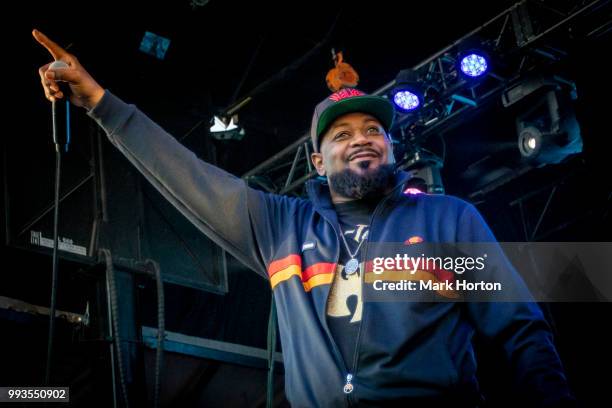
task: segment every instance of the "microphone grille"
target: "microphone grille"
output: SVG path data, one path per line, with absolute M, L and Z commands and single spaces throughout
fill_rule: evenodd
M 59 60 L 52 62 L 51 65 L 48 67 L 51 69 L 64 68 L 68 68 L 69 66 L 66 62 Z

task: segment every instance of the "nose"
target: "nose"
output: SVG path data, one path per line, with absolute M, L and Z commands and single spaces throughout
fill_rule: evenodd
M 370 140 L 363 132 L 359 131 L 355 133 L 355 134 L 351 141 L 351 146 L 356 146 L 371 145 L 371 141 Z

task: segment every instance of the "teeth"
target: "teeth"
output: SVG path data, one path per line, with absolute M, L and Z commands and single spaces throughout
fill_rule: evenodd
M 350 160 L 352 160 L 359 158 L 372 158 L 377 156 L 371 153 L 367 153 L 369 154 L 360 154 L 355 156 Z

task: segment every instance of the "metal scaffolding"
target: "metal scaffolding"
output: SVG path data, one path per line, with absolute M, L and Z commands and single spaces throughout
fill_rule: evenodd
M 524 76 L 563 61 L 568 53 L 562 48 L 570 40 L 580 40 L 599 37 L 612 29 L 611 0 L 601 0 L 573 2 L 561 2 L 549 0 L 523 0 L 494 17 L 412 68 L 413 73 L 424 89 L 424 104 L 417 114 L 399 114 L 391 133 L 398 133 L 401 143 L 420 143 L 434 132 L 439 132 L 456 125 L 469 113 L 474 113 L 488 102 L 500 97 Z M 251 185 L 274 193 L 296 195 L 302 195 L 304 182 L 317 175 L 310 162 L 311 143 L 308 132 L 288 146 L 242 176 Z M 463 47 L 476 42 L 491 54 L 494 68 L 481 80 L 475 83 L 466 79 L 457 71 L 457 57 Z M 385 96 L 396 84 L 394 80 L 371 93 Z M 404 163 L 409 158 L 397 158 L 400 169 Z

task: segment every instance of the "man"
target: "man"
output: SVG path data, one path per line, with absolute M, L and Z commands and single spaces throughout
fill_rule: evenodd
M 38 69 L 45 94 L 50 101 L 63 97 L 57 82 L 69 83 L 72 103 L 82 107 L 106 132 L 109 139 L 166 198 L 206 235 L 270 282 L 276 302 L 285 369 L 285 391 L 291 405 L 300 407 L 429 405 L 478 406 L 481 400 L 471 339 L 474 332 L 500 343 L 510 360 L 519 389 L 534 406 L 558 406 L 572 398 L 547 325 L 535 303 L 375 302 L 363 302 L 363 294 L 372 282 L 364 263 L 369 262 L 367 242 L 493 242 L 494 237 L 474 207 L 453 197 L 404 194 L 405 172 L 394 172 L 392 147 L 387 133 L 393 122 L 394 109 L 385 98 L 366 95 L 355 89 L 342 89 L 317 105 L 312 121 L 313 163 L 322 180 L 308 182 L 309 200 L 268 194 L 249 188 L 244 181 L 200 160 L 132 105 L 127 105 L 97 83 L 75 58 L 35 29 L 33 35 L 56 59 L 66 62 L 70 67 L 50 70 L 48 64 Z M 504 279 L 520 281 L 510 269 Z

